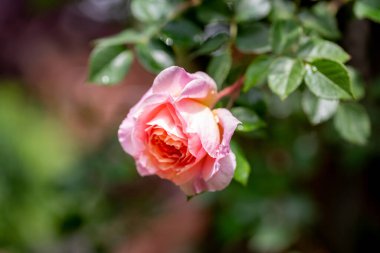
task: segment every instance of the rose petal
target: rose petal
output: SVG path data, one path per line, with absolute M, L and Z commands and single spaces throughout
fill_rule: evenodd
M 148 122 L 147 121 L 147 125 L 153 126 L 155 125 L 159 126 L 167 132 L 180 138 L 185 138 L 185 137 L 182 131 L 178 126 L 178 123 L 175 122 L 179 120 L 172 119 L 174 115 L 170 112 L 168 107 L 171 107 L 171 105 L 167 105 L 161 109 L 155 116 L 153 119 Z
M 205 191 L 216 191 L 224 189 L 225 187 L 229 185 L 233 177 L 236 165 L 236 161 L 235 156 L 231 151 L 229 154 L 224 157 L 220 159 L 216 159 L 209 157 L 205 158 L 204 166 L 208 166 L 210 165 L 217 168 L 211 170 L 215 170 L 216 172 L 210 179 L 206 180 L 199 176 L 188 182 L 184 184 L 180 185 L 181 190 L 188 195 L 193 195 L 198 194 Z
M 233 177 L 236 166 L 236 160 L 235 156 L 233 152 L 230 152 L 228 155 L 220 159 L 215 161 L 214 167 L 218 167 L 217 171 L 210 179 L 206 181 L 207 189 L 209 191 L 214 191 L 221 190 L 228 186 L 231 181 Z
M 230 153 L 230 141 L 233 134 L 237 126 L 240 122 L 226 109 L 216 109 L 212 111 L 215 113 L 218 119 L 220 128 L 223 132 L 221 142 L 217 150 L 217 158 L 222 158 Z M 202 172 L 202 175 L 205 180 L 209 180 L 218 170 L 218 166 L 210 166 L 206 163 L 205 167 Z
M 180 100 L 184 98 L 192 98 L 198 101 L 207 105 L 210 105 L 214 103 L 217 97 L 217 89 L 215 81 L 205 73 L 201 72 L 197 72 L 193 74 L 188 73 L 182 68 L 175 66 L 168 68 L 164 70 L 158 75 L 154 81 L 152 88 L 152 92 L 155 94 L 164 94 L 170 96 L 176 100 Z
M 221 145 L 228 146 L 229 148 L 230 141 L 234 132 L 238 125 L 238 124 L 242 124 L 241 123 L 238 119 L 233 116 L 231 112 L 226 109 L 220 108 L 212 110 L 217 116 L 219 120 L 219 124 L 223 130 L 223 135 L 221 143 Z
M 144 133 L 144 127 L 147 121 L 149 121 L 155 114 L 151 113 L 159 109 L 159 105 L 164 101 L 168 99 L 160 95 L 151 95 L 145 98 L 144 102 L 137 105 L 129 112 L 127 116 L 122 122 L 120 126 L 118 131 L 118 135 L 119 141 L 124 150 L 129 154 L 135 157 L 145 148 L 142 142 L 142 136 Z
M 219 129 L 215 120 L 213 114 L 210 109 L 206 106 L 195 101 L 187 99 L 184 99 L 175 104 L 182 118 L 186 123 L 185 129 L 182 130 L 186 133 L 191 134 L 195 133 L 198 135 L 202 145 L 204 149 L 209 155 L 214 157 L 216 155 L 216 151 L 220 142 L 220 136 Z
M 174 97 L 178 97 L 182 90 L 188 82 L 192 81 L 193 79 L 184 69 L 176 66 L 171 67 L 167 68 L 158 74 L 153 83 L 152 88 L 152 92 L 155 94 L 162 94 L 169 95 L 174 98 Z
M 185 98 L 190 98 L 200 102 L 206 105 L 210 105 L 214 104 L 217 98 L 217 94 L 215 84 L 211 82 L 209 82 L 204 79 L 197 79 L 190 82 L 185 86 L 183 90 L 179 96 L 176 100 L 178 101 Z

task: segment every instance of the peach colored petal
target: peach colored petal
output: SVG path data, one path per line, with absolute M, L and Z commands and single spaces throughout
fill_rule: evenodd
M 185 138 L 185 137 L 179 125 L 178 127 L 178 122 L 177 124 L 178 119 L 174 119 L 175 115 L 173 115 L 170 111 L 168 107 L 172 105 L 167 105 L 161 109 L 154 117 L 153 119 L 148 122 L 147 121 L 147 125 L 153 126 L 155 125 L 159 126 L 167 132 L 176 136 L 180 138 Z
M 135 106 L 131 109 L 127 116 L 123 121 L 120 126 L 118 132 L 118 138 L 121 145 L 125 152 L 135 157 L 144 149 L 142 138 L 142 134 L 139 130 L 144 127 L 146 122 L 155 115 L 150 113 L 157 110 L 160 105 L 167 100 L 167 97 L 160 95 L 151 95 L 146 97 L 142 100 Z
M 221 145 L 228 146 L 229 148 L 230 141 L 233 134 L 238 125 L 242 123 L 239 120 L 233 116 L 231 112 L 226 109 L 222 108 L 217 108 L 219 109 L 214 109 L 213 111 L 217 116 L 219 120 L 219 124 L 223 132 L 222 138 Z
M 217 169 L 213 169 L 216 171 L 212 177 L 205 181 L 201 176 L 196 177 L 192 180 L 180 185 L 182 191 L 183 191 L 189 196 L 201 193 L 205 191 L 216 191 L 221 190 L 228 186 L 232 179 L 236 165 L 236 161 L 235 156 L 231 151 L 229 154 L 224 157 L 220 159 L 216 159 L 209 157 L 205 158 L 206 160 L 204 166 L 212 165 L 213 167 L 217 167 Z
M 175 104 L 182 118 L 186 121 L 186 127 L 183 131 L 188 134 L 198 134 L 199 138 L 204 149 L 209 155 L 214 157 L 216 155 L 216 151 L 220 142 L 220 135 L 218 126 L 216 122 L 213 114 L 209 108 L 199 103 L 188 99 L 184 99 Z
M 236 160 L 235 156 L 233 152 L 230 152 L 229 154 L 222 158 L 216 161 L 214 165 L 215 167 L 219 167 L 217 171 L 211 178 L 206 181 L 207 189 L 209 191 L 214 191 L 221 190 L 228 186 L 231 181 L 233 177 L 236 166 Z

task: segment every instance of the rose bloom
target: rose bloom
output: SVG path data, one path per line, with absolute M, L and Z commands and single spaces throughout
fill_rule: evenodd
M 213 79 L 204 72 L 188 73 L 182 68 L 174 66 L 162 71 L 155 79 L 152 86 L 136 105 L 132 107 L 129 113 L 120 126 L 118 133 L 119 140 L 124 150 L 135 159 L 138 172 L 141 176 L 155 175 L 171 181 L 177 185 L 188 195 L 192 195 L 207 191 L 214 191 L 223 189 L 229 184 L 233 176 L 236 165 L 235 155 L 230 149 L 230 141 L 235 129 L 240 122 L 226 109 L 211 109 L 218 99 L 216 85 Z

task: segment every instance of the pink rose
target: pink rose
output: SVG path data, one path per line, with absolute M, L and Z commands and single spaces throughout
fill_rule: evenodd
M 118 133 L 119 140 L 124 150 L 134 157 L 139 174 L 143 176 L 150 175 L 155 175 L 173 182 L 180 187 L 188 195 L 193 195 L 205 191 L 214 191 L 223 189 L 229 184 L 233 176 L 236 165 L 235 156 L 230 149 L 230 140 L 239 122 L 228 110 L 219 108 L 213 110 L 209 107 L 214 105 L 217 99 L 217 90 L 215 82 L 206 73 L 198 72 L 192 74 L 188 73 L 182 68 L 173 66 L 162 71 L 155 79 L 152 86 L 136 105 L 132 108 L 120 127 Z

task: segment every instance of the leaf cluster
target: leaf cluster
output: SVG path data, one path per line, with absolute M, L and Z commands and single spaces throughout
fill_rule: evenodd
M 105 85 L 119 83 L 127 73 L 135 57 L 149 72 L 158 73 L 164 68 L 177 64 L 189 69 L 206 70 L 215 80 L 220 90 L 244 75 L 243 92 L 235 102 L 236 107 L 232 108 L 232 112 L 243 124 L 236 130 L 245 136 L 258 135 L 266 125 L 264 120 L 266 107 L 265 98 L 271 92 L 283 100 L 295 93 L 301 93 L 300 105 L 312 125 L 316 125 L 333 118 L 334 125 L 341 137 L 350 142 L 361 145 L 366 143 L 370 135 L 370 121 L 365 108 L 357 102 L 362 98 L 364 89 L 358 73 L 347 65 L 350 55 L 338 44 L 341 34 L 336 21 L 337 7 L 335 1 L 317 1 L 311 5 L 304 5 L 303 1 L 269 0 L 132 0 L 130 8 L 136 25 L 113 36 L 95 41 L 95 47 L 90 57 L 89 72 L 89 81 Z M 356 0 L 352 5 L 352 12 L 358 18 L 367 18 L 380 23 L 380 2 L 376 0 Z M 235 142 L 232 147 L 237 157 L 237 171 L 234 177 L 241 183 L 246 184 L 250 169 L 241 147 Z

